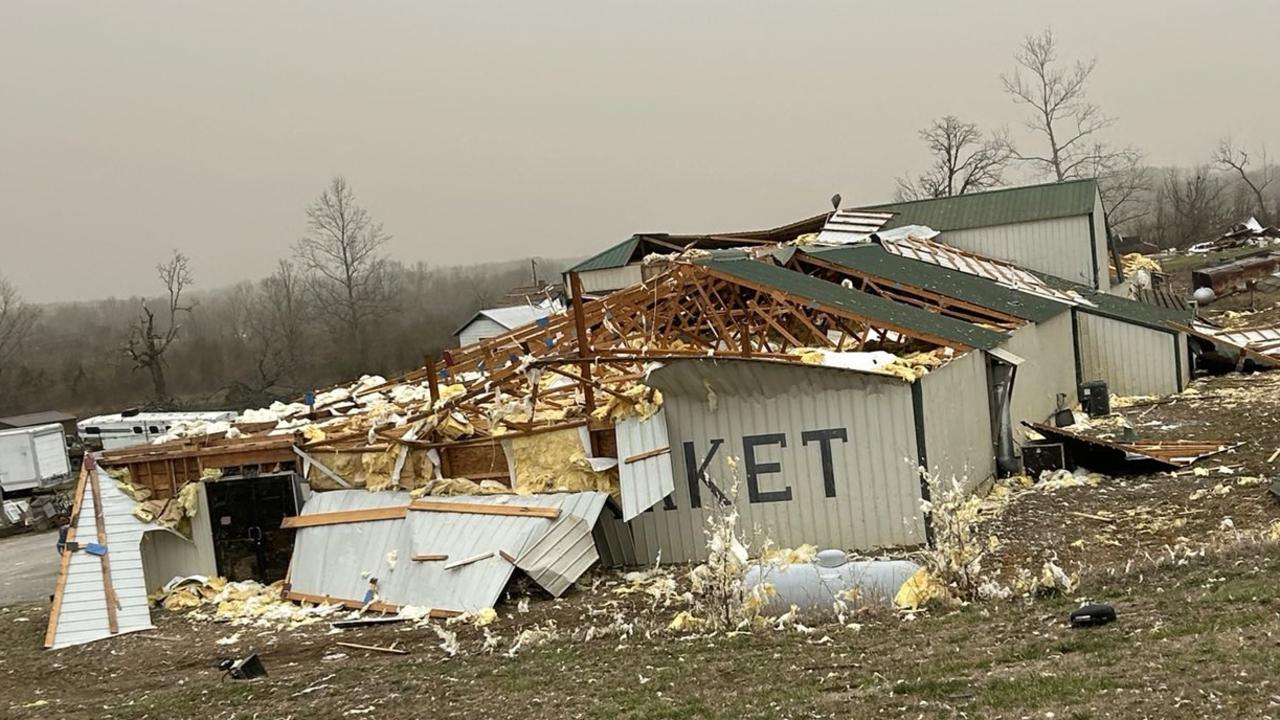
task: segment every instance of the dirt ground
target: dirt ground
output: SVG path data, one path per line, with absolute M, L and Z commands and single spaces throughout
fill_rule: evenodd
M 979 527 L 1000 540 L 986 561 L 994 576 L 1009 577 L 1050 557 L 1082 579 L 1070 595 L 978 602 L 953 610 L 934 609 L 909 619 L 880 609 L 836 622 L 734 635 L 683 635 L 666 629 L 680 606 L 613 592 L 623 584 L 618 573 L 595 572 L 561 601 L 502 602 L 497 620 L 485 628 L 455 625 L 458 649 L 451 655 L 436 628 L 403 623 L 336 632 L 325 623 L 283 632 L 192 621 L 185 615 L 154 609 L 155 630 L 54 652 L 39 649 L 48 611 L 43 602 L 0 608 L 0 716 L 18 718 L 480 718 L 798 718 L 843 717 L 936 718 L 1280 718 L 1280 553 L 1269 531 L 1280 517 L 1280 504 L 1267 491 L 1280 461 L 1279 373 L 1198 380 L 1190 394 L 1120 410 L 1138 436 L 1243 442 L 1240 448 L 1202 462 L 1198 471 L 1099 479 L 1096 484 L 1014 490 Z M 1064 620 L 1084 600 L 1114 603 L 1120 620 L 1106 627 L 1072 630 Z M 258 652 L 271 675 L 253 682 L 225 680 L 216 668 L 218 659 Z M 339 641 L 405 649 L 406 656 L 336 646 Z

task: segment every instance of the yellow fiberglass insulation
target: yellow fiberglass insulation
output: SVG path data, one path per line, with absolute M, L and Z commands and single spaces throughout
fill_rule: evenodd
M 643 420 L 652 416 L 661 408 L 663 401 L 661 391 L 636 382 L 620 392 L 626 399 L 610 394 L 596 394 L 598 404 L 603 398 L 603 403 L 598 405 L 592 415 L 595 420 L 611 419 L 616 422 L 630 417 L 636 417 Z
M 576 428 L 560 430 L 515 437 L 511 439 L 515 470 L 515 491 L 522 494 L 556 492 L 602 491 L 619 498 L 620 493 L 616 468 L 599 473 L 592 469 Z
M 322 452 L 313 456 L 316 463 L 321 463 L 347 482 L 353 488 L 365 488 L 371 491 L 396 490 L 411 490 L 426 485 L 434 477 L 434 468 L 426 450 L 412 450 L 408 452 L 401 470 L 398 484 L 393 481 L 395 468 L 400 452 L 400 446 L 393 446 L 383 452 Z M 313 490 L 320 491 L 345 489 L 317 467 L 313 467 L 307 478 Z

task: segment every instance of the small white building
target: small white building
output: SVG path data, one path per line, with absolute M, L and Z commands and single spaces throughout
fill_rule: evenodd
M 530 304 L 484 309 L 480 310 L 454 333 L 458 338 L 459 346 L 464 347 L 488 338 L 503 335 L 517 328 L 533 323 L 563 309 L 557 303 L 545 302 L 535 305 Z

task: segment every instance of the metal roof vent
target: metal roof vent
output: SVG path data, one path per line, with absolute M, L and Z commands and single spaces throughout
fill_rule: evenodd
M 839 549 L 826 549 L 817 553 L 815 560 L 815 564 L 820 567 L 827 568 L 836 568 L 845 565 L 848 561 L 846 553 Z

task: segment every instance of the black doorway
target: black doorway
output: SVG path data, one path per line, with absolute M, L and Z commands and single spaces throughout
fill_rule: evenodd
M 231 581 L 254 580 L 268 584 L 285 578 L 292 552 L 294 531 L 279 529 L 284 517 L 296 515 L 298 506 L 293 474 L 285 474 L 238 479 L 226 479 L 206 483 L 218 574 Z

